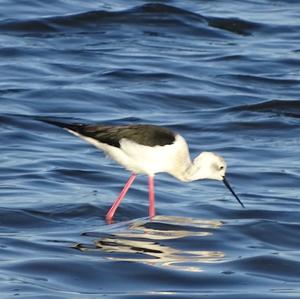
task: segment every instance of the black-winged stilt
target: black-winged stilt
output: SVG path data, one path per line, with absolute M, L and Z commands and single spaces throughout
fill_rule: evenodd
M 96 125 L 70 124 L 47 119 L 43 121 L 63 128 L 73 134 L 102 150 L 110 157 L 132 173 L 120 194 L 106 215 L 106 221 L 111 222 L 116 210 L 138 174 L 147 174 L 149 187 L 149 214 L 150 218 L 155 216 L 154 177 L 155 173 L 165 172 L 184 182 L 205 179 L 212 179 L 222 181 L 241 205 L 244 206 L 229 184 L 225 176 L 227 166 L 225 160 L 220 156 L 211 152 L 202 152 L 192 161 L 190 157 L 188 146 L 184 138 L 180 135 L 164 127 L 143 124 L 118 126 Z

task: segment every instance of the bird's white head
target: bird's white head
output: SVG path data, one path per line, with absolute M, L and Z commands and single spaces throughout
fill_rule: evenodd
M 214 153 L 210 152 L 203 152 L 195 158 L 193 162 L 194 170 L 191 179 L 193 180 L 206 179 L 223 180 L 225 176 L 227 166 L 225 160 L 220 156 Z
M 189 174 L 189 180 L 211 179 L 216 180 L 223 181 L 224 184 L 241 205 L 243 208 L 244 206 L 242 202 L 241 202 L 239 198 L 233 190 L 228 181 L 225 177 L 227 166 L 225 160 L 220 156 L 214 153 L 210 152 L 203 152 L 194 159 L 192 167 L 190 168 L 191 172 Z

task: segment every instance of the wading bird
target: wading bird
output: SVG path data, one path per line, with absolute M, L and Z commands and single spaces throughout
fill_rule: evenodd
M 150 218 L 155 216 L 154 177 L 156 173 L 165 172 L 184 182 L 206 179 L 210 179 L 222 181 L 241 205 L 244 206 L 229 184 L 225 176 L 227 166 L 225 160 L 220 156 L 212 152 L 202 152 L 193 160 L 191 160 L 187 143 L 183 137 L 167 128 L 153 125 L 142 124 L 118 126 L 98 125 L 70 124 L 52 120 L 43 120 L 43 121 L 63 128 L 69 132 L 77 136 L 105 152 L 107 155 L 132 173 L 120 194 L 109 210 L 106 216 L 106 221 L 111 222 L 118 207 L 138 174 L 144 174 L 148 175 L 149 194 L 149 214 Z

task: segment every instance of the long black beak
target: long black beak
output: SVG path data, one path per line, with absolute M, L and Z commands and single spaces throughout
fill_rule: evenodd
M 237 200 L 244 209 L 245 207 L 241 201 L 233 190 L 226 178 L 224 176 L 223 181 L 224 185 L 226 186 Z

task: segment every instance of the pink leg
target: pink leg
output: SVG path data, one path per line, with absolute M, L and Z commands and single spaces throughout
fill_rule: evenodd
M 149 186 L 149 217 L 151 218 L 155 216 L 155 203 L 154 186 L 154 176 L 149 176 L 148 180 Z
M 119 195 L 117 199 L 111 207 L 107 214 L 106 215 L 106 221 L 110 223 L 111 222 L 113 217 L 115 213 L 115 212 L 120 204 L 122 200 L 131 186 L 137 175 L 133 173 L 130 177 L 129 179 L 125 185 L 123 189 Z

